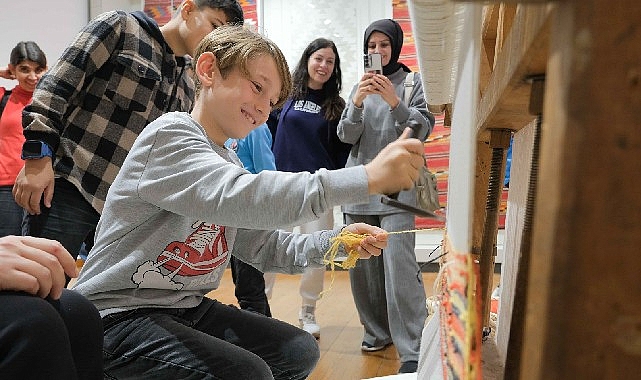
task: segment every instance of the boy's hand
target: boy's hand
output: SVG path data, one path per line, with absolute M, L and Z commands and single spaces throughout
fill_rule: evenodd
M 355 223 L 347 226 L 343 229 L 352 233 L 362 235 L 367 235 L 360 243 L 360 245 L 351 247 L 357 251 L 361 259 L 367 259 L 373 256 L 379 256 L 381 252 L 387 245 L 387 238 L 388 236 L 386 231 L 378 227 L 369 225 L 364 223 Z
M 31 215 L 38 215 L 41 213 L 40 204 L 41 199 L 46 207 L 51 207 L 55 183 L 54 172 L 52 166 L 52 161 L 50 157 L 45 157 L 40 159 L 26 160 L 25 165 L 19 173 L 15 181 L 12 191 L 15 201 Z
M 412 188 L 419 172 L 420 167 L 424 165 L 424 145 L 420 140 L 406 137 L 411 133 L 411 128 L 406 128 L 402 135 L 395 141 L 384 147 L 374 159 L 364 166 L 368 175 L 369 191 L 370 194 L 389 194 Z

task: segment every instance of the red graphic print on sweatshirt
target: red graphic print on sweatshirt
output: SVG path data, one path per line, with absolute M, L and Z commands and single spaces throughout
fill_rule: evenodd
M 158 263 L 162 263 L 163 267 L 173 272 L 172 275 L 191 276 L 199 276 L 210 272 L 226 262 L 227 257 L 229 253 L 227 243 L 225 237 L 225 227 L 202 222 L 198 222 L 194 225 L 195 231 L 186 238 L 185 242 L 175 241 L 168 244 L 164 250 L 158 257 Z

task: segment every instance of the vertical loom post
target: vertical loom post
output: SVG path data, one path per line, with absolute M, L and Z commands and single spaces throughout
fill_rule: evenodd
M 505 129 L 492 129 L 490 137 L 490 147 L 492 151 L 491 163 L 485 210 L 485 216 L 482 239 L 479 261 L 480 279 L 483 325 L 485 327 L 489 326 L 490 299 L 496 252 L 496 238 L 498 230 L 498 207 L 502 189 L 502 184 L 505 172 L 505 150 L 509 145 L 511 134 L 511 130 Z

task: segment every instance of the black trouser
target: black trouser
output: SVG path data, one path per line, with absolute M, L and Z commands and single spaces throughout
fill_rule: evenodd
M 252 266 L 232 256 L 231 261 L 231 268 L 232 278 L 235 285 L 235 295 L 242 309 L 259 313 L 271 317 L 271 313 L 268 301 L 265 292 L 265 283 L 263 273 Z
M 63 178 L 56 178 L 55 183 L 55 189 L 50 209 L 41 202 L 41 214 L 37 215 L 26 214 L 23 223 L 23 235 L 41 237 L 59 241 L 70 253 L 75 260 L 78 255 L 84 241 L 92 242 L 93 238 L 89 235 L 95 231 L 100 215 L 82 195 L 75 185 Z
M 0 359 L 0 379 L 49 379 L 53 380 L 86 379 L 103 379 L 102 355 L 103 337 L 102 321 L 97 310 L 90 301 L 74 291 L 64 289 L 60 300 L 43 299 L 24 292 L 0 291 Z
M 321 357 L 319 347 L 314 337 L 301 329 L 284 322 L 257 313 L 251 312 L 204 297 L 198 306 L 187 308 L 146 308 L 110 314 L 103 318 L 105 333 L 104 351 L 105 367 L 105 379 L 168 379 L 273 380 L 292 380 L 307 379 Z

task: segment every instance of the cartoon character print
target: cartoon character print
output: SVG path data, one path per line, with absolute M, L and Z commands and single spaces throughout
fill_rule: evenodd
M 195 229 L 184 242 L 176 241 L 169 243 L 158 257 L 156 262 L 148 261 L 139 266 L 132 279 L 139 287 L 148 287 L 152 282 L 154 287 L 168 288 L 177 290 L 182 288 L 183 284 L 174 282 L 174 276 L 179 275 L 184 277 L 199 276 L 210 273 L 225 263 L 229 254 L 227 242 L 225 236 L 225 227 L 198 221 L 191 226 Z M 163 275 L 159 268 L 163 268 L 171 272 L 167 275 Z

